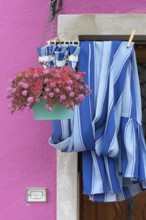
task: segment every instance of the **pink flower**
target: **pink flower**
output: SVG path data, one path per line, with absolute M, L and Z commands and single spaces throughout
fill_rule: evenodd
M 75 105 L 73 101 L 70 101 L 69 104 L 69 108 L 72 108 L 70 109 L 74 110 L 74 107 Z
M 18 110 L 23 110 L 28 107 L 28 108 L 32 108 L 33 102 L 40 102 L 40 96 L 43 96 L 43 99 L 46 100 L 46 109 L 52 111 L 53 106 L 60 102 L 65 106 L 69 108 L 73 109 L 75 105 L 79 105 L 83 101 L 85 96 L 90 94 L 91 92 L 88 86 L 84 83 L 83 78 L 84 72 L 76 72 L 73 68 L 66 66 L 67 67 L 55 68 L 57 67 L 50 68 L 50 66 L 45 65 L 47 69 L 39 68 L 29 68 L 25 70 L 18 73 L 13 79 L 8 89 L 8 95 L 7 97 L 12 99 L 12 103 L 13 113 L 18 107 Z
M 69 102 L 72 107 L 74 104 L 74 103 L 75 102 L 71 101 Z
M 65 95 L 61 95 L 60 98 L 60 100 L 65 100 L 66 98 L 66 96 Z
M 75 74 L 75 79 L 80 79 L 82 77 L 78 74 Z
M 55 76 L 56 78 L 60 78 L 60 74 L 58 73 L 56 73 Z
M 54 93 L 50 92 L 49 94 L 49 98 L 50 96 L 52 98 L 54 95 Z
M 16 92 L 16 88 L 13 88 L 12 91 L 14 94 Z
M 71 91 L 71 87 L 70 86 L 66 86 L 65 88 L 68 92 Z
M 82 94 L 81 94 L 77 97 L 79 97 L 79 100 L 83 100 L 84 99 L 84 95 Z
M 34 98 L 33 97 L 29 97 L 27 100 L 27 102 L 31 104 L 32 102 L 33 104 Z
M 25 83 L 21 86 L 25 89 L 27 89 L 29 87 L 27 83 Z
M 67 84 L 70 85 L 74 84 L 73 83 L 73 81 L 71 80 L 67 80 Z
M 68 103 L 65 105 L 68 109 L 70 107 Z
M 22 87 L 24 83 L 23 82 L 19 82 L 18 85 Z
M 59 88 L 55 88 L 54 90 L 57 94 L 58 92 L 59 94 L 60 90 Z
M 34 76 L 34 78 L 38 78 L 40 76 L 36 73 L 32 76 Z
M 35 98 L 35 102 L 40 102 L 40 98 Z
M 79 97 L 75 97 L 77 98 L 75 99 L 77 103 L 80 102 Z
M 73 101 L 70 101 L 69 105 L 72 110 L 74 110 L 74 105 L 75 105 Z
M 44 81 L 45 84 L 49 81 L 48 78 L 45 78 Z
M 74 92 L 70 92 L 69 95 L 70 97 L 74 97 L 75 93 Z
M 83 90 L 84 88 L 81 84 L 79 87 L 80 90 Z
M 27 96 L 27 90 L 23 90 L 22 93 L 23 96 Z
M 47 103 L 46 106 L 45 106 L 47 110 L 52 111 L 52 107 L 50 107 Z
M 51 90 L 49 88 L 45 88 L 45 91 L 48 92 Z
M 50 85 L 53 89 L 56 85 L 56 83 L 52 82 L 51 84 L 50 82 Z
M 44 73 L 47 74 L 49 73 L 49 69 L 44 69 Z
M 86 95 L 91 94 L 92 94 L 92 90 L 86 90 L 85 93 Z

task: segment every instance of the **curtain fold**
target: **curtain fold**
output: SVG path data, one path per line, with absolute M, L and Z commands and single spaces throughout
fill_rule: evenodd
M 84 103 L 74 109 L 74 116 L 72 120 L 53 121 L 52 126 L 52 136 L 49 140 L 50 145 L 64 152 L 82 152 L 83 193 L 89 195 L 89 198 L 93 201 L 106 202 L 123 200 L 135 195 L 144 189 L 146 180 L 146 146 L 143 134 L 142 122 L 140 89 L 138 75 L 135 53 L 133 44 L 127 49 L 127 42 L 116 41 L 96 42 L 81 42 L 80 48 L 81 48 L 79 56 L 78 70 L 86 73 L 84 80 L 92 91 L 91 95 L 85 97 Z
M 77 65 L 78 61 L 78 58 L 80 50 L 80 46 L 72 45 L 64 46 L 66 45 L 46 45 L 37 49 L 38 55 L 38 61 L 42 64 L 45 69 L 48 64 L 50 68 L 51 67 L 55 66 L 59 68 L 63 66 L 67 65 L 75 69 Z

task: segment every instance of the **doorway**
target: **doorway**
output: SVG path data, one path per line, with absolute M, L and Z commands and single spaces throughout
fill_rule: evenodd
M 89 200 L 88 196 L 82 194 L 82 179 L 81 177 L 82 175 L 80 171 L 80 167 L 79 165 L 80 181 L 80 220 L 145 220 L 146 218 L 146 192 L 143 192 L 136 196 L 130 199 L 121 202 L 97 203 L 93 202 Z M 144 130 L 145 134 L 145 140 L 146 138 L 146 40 L 142 37 L 138 36 L 136 40 L 135 48 L 137 60 L 139 77 L 140 81 L 141 93 L 142 101 L 143 123 Z M 108 40 L 109 36 L 80 36 L 81 41 L 82 40 Z M 111 39 L 119 40 L 123 40 L 127 39 L 127 36 L 110 36 L 110 40 Z M 78 160 L 80 163 L 81 159 L 81 154 L 79 154 L 79 158 Z
M 128 37 L 126 40 L 129 38 L 130 33 L 132 29 L 136 29 L 136 36 L 142 36 L 146 38 L 146 29 L 144 28 L 146 25 L 146 14 L 66 14 L 64 15 L 58 15 L 58 35 L 64 34 L 63 40 L 79 40 L 79 36 L 84 35 L 102 35 L 100 36 L 107 35 L 127 35 Z M 81 205 L 80 204 L 79 181 L 79 176 L 77 171 L 78 163 L 78 157 L 76 152 L 72 153 L 63 153 L 57 150 L 57 220 L 80 220 L 80 215 L 79 210 Z M 145 213 L 142 214 L 146 217 Z M 90 218 L 90 220 L 95 220 L 91 218 Z M 140 220 L 145 218 L 141 218 Z

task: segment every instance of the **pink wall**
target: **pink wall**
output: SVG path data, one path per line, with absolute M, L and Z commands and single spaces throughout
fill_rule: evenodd
M 146 11 L 146 1 L 144 0 L 63 0 L 64 2 L 62 13 L 67 14 L 81 14 L 86 13 L 90 14 L 97 13 L 110 13 L 114 14 L 121 13 L 134 13 L 132 14 L 145 13 Z
M 16 113 L 13 116 L 7 111 L 8 101 L 5 97 L 9 79 L 18 71 L 28 67 L 34 65 L 36 57 L 36 49 L 40 44 L 42 38 L 42 34 L 44 29 L 48 14 L 48 6 L 49 0 L 5 0 L 0 2 L 0 73 L 0 80 L 1 84 L 0 89 L 0 101 L 1 105 L 0 112 L 1 117 L 0 124 L 0 209 L 0 220 L 55 220 L 56 198 L 55 192 L 56 172 L 56 154 L 55 150 L 48 146 L 48 138 L 51 132 L 49 121 L 35 121 L 33 118 L 32 112 Z M 62 14 L 89 13 L 145 13 L 146 9 L 146 4 L 145 0 L 138 1 L 136 0 L 119 0 L 115 1 L 111 0 L 79 0 L 64 0 Z M 47 187 L 48 191 L 48 202 L 44 203 L 27 205 L 25 198 L 25 189 L 28 187 Z
M 1 84 L 0 89 L 0 101 L 1 105 L 0 112 L 1 117 L 0 122 L 0 220 L 55 220 L 56 198 L 55 192 L 56 174 L 56 154 L 55 150 L 48 146 L 48 138 L 50 134 L 50 123 L 47 121 L 35 121 L 31 111 L 23 113 L 19 112 L 12 115 L 8 112 L 7 108 L 9 101 L 5 98 L 8 81 L 13 75 L 15 73 L 30 66 L 34 65 L 37 54 L 36 49 L 40 44 L 45 23 L 47 18 L 48 8 L 48 1 L 44 0 L 5 0 L 0 2 L 0 73 L 0 80 Z M 25 197 L 25 191 L 27 187 L 46 187 L 48 190 L 48 202 L 44 203 L 27 205 Z

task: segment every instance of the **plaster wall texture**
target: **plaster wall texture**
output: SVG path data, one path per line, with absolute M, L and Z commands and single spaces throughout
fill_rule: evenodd
M 44 28 L 48 14 L 48 2 L 45 0 L 6 0 L 4 1 L 0 1 L 0 36 L 0 80 L 1 84 L 0 89 L 0 142 L 0 220 L 55 220 L 56 218 L 55 212 L 56 208 L 56 152 L 48 144 L 48 139 L 51 129 L 49 121 L 35 121 L 31 111 L 17 112 L 11 115 L 7 108 L 9 101 L 5 98 L 9 80 L 19 71 L 31 66 L 34 66 L 37 56 L 36 48 L 40 45 Z M 46 187 L 48 191 L 48 199 L 47 203 L 39 203 L 27 204 L 26 201 L 25 190 L 29 187 Z
M 5 97 L 9 79 L 12 78 L 15 73 L 30 66 L 34 66 L 37 54 L 36 49 L 40 44 L 48 15 L 48 8 L 49 0 L 6 0 L 0 2 L 0 74 L 0 80 L 1 84 L 0 89 L 0 101 L 1 105 L 0 110 L 0 192 L 0 220 L 56 220 L 56 152 L 48 144 L 48 138 L 51 133 L 51 124 L 47 121 L 35 121 L 31 111 L 25 111 L 24 113 L 18 112 L 12 116 L 7 109 L 9 102 Z M 146 0 L 122 0 L 115 1 L 111 0 L 91 0 L 64 0 L 63 5 L 62 14 L 107 13 L 145 13 L 146 9 Z M 47 203 L 31 204 L 26 204 L 25 189 L 29 187 L 46 187 L 48 190 L 48 199 Z M 49 36 L 49 27 L 48 29 L 48 38 Z
M 99 14 L 103 13 L 112 14 L 125 14 L 129 13 L 133 14 L 144 13 L 146 12 L 146 1 L 144 0 L 138 0 L 140 1 L 135 0 L 131 1 L 132 0 L 115 0 L 117 1 L 111 0 L 90 0 L 92 1 L 86 0 L 64 0 L 62 13 L 67 14 L 85 14 L 83 13 L 90 14 L 95 14 L 95 13 Z

